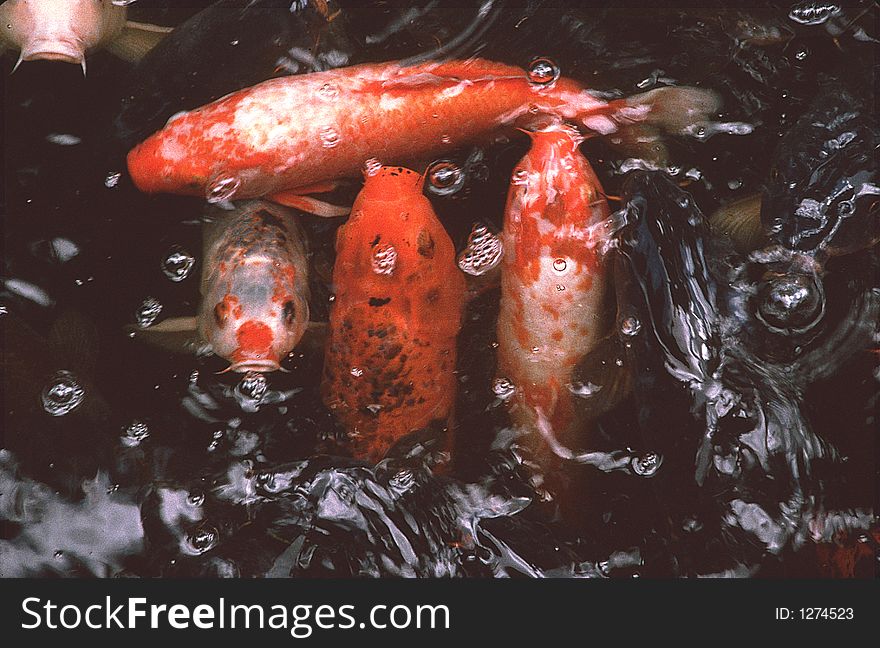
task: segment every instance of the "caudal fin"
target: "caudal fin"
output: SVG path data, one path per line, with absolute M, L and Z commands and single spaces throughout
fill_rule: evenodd
M 667 132 L 674 133 L 685 133 L 694 125 L 711 120 L 712 116 L 720 110 L 721 104 L 720 96 L 715 91 L 691 86 L 669 86 L 634 95 L 624 100 L 625 107 L 619 110 L 618 119 L 624 122 L 628 120 L 656 126 Z

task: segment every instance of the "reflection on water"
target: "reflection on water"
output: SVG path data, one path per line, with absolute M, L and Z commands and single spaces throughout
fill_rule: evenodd
M 140 0 L 125 7 L 132 20 L 176 28 L 125 59 L 122 31 L 85 53 L 86 69 L 56 61 L 21 61 L 12 49 L 4 53 L 6 148 L 2 293 L 4 420 L 0 457 L 0 576 L 276 576 L 664 577 L 694 575 L 872 577 L 879 537 L 873 508 L 880 301 L 873 67 L 876 4 L 774 3 L 751 9 L 588 8 L 488 0 L 466 9 L 419 1 L 404 10 L 383 3 L 195 2 Z M 271 174 L 218 171 L 185 196 L 140 193 L 127 172 L 126 153 L 168 122 L 185 123 L 186 112 L 264 80 L 392 60 L 411 66 L 447 60 L 453 72 L 421 71 L 351 105 L 405 105 L 396 123 L 369 123 L 383 134 L 381 150 L 358 150 L 357 173 L 262 210 L 256 208 L 222 254 L 209 244 Z M 433 216 L 405 207 L 417 230 L 391 224 L 366 242 L 363 265 L 336 266 L 340 227 L 390 199 L 383 163 L 415 170 Z M 616 111 L 565 118 L 591 136 L 566 154 L 542 152 L 539 136 L 559 128 L 543 103 L 573 80 Z M 487 111 L 500 75 L 473 71 L 482 59 L 520 68 L 531 98 L 511 120 L 462 141 L 460 134 Z M 330 404 L 347 400 L 322 388 L 328 328 L 345 325 L 347 375 L 332 384 L 381 385 L 345 423 Z M 430 146 L 418 144 L 421 127 L 406 118 L 443 110 L 408 101 L 417 90 L 459 99 L 488 83 Z M 425 316 L 466 279 L 454 366 L 423 351 L 449 318 Z M 314 124 L 320 158 L 286 154 L 306 171 L 372 137 L 343 122 Z M 452 385 L 432 421 L 405 435 L 418 399 L 432 382 Z M 566 182 L 584 158 L 596 182 L 578 209 Z M 377 464 L 358 454 L 374 421 L 382 421 L 386 452 Z M 351 99 L 343 81 L 316 85 L 316 103 L 338 106 Z M 360 285 L 375 290 L 345 318 L 332 316 Z M 301 336 L 269 361 L 268 330 Z M 308 107 L 270 126 L 284 129 L 324 114 Z M 411 145 L 402 159 L 383 159 L 403 135 Z M 358 199 L 364 207 L 346 216 L 364 181 L 379 189 Z

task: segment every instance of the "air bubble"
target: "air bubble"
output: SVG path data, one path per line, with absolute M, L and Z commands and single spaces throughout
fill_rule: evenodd
M 602 389 L 602 385 L 596 385 L 588 381 L 587 383 L 576 381 L 567 385 L 568 390 L 573 394 L 582 398 L 589 398 L 595 395 Z
M 654 452 L 647 452 L 633 458 L 631 462 L 632 469 L 635 474 L 644 477 L 653 477 L 662 465 L 663 459 L 661 454 Z
M 742 187 L 743 183 L 741 179 L 732 179 L 726 184 L 730 190 L 736 190 Z
M 122 444 L 126 447 L 136 447 L 149 437 L 150 433 L 149 427 L 145 422 L 136 419 L 127 425 L 124 431 L 124 436 L 121 437 Z
M 41 399 L 44 411 L 55 417 L 66 415 L 81 405 L 85 397 L 85 389 L 78 383 L 74 374 L 68 371 L 62 371 L 55 372 L 49 384 L 44 387 L 41 394 Z
M 111 4 L 118 6 L 124 7 L 129 6 L 135 3 L 138 0 L 111 0 Z
M 268 382 L 264 374 L 259 372 L 249 371 L 244 375 L 235 388 L 235 394 L 255 405 L 259 404 L 265 396 L 268 388 Z
M 558 274 L 564 274 L 568 268 L 568 264 L 565 258 L 557 258 L 553 260 L 552 266 L 553 270 Z
M 181 282 L 187 278 L 195 265 L 195 257 L 183 248 L 179 246 L 173 246 L 166 255 L 161 264 L 163 273 L 173 282 Z
M 808 57 L 809 53 L 809 49 L 805 46 L 799 48 L 795 55 L 796 60 L 800 61 L 804 61 Z
M 511 183 L 517 185 L 523 185 L 527 183 L 529 178 L 529 173 L 524 169 L 517 169 L 513 174 L 511 178 Z
M 535 59 L 530 63 L 528 71 L 528 77 L 530 82 L 537 85 L 546 86 L 554 83 L 560 76 L 560 69 L 553 61 L 548 58 L 541 57 Z
M 331 127 L 323 128 L 320 133 L 323 148 L 333 148 L 337 146 L 340 140 L 338 132 Z
M 218 542 L 219 534 L 216 529 L 209 527 L 200 529 L 187 538 L 187 544 L 194 554 L 202 554 L 214 548 Z
M 475 224 L 468 238 L 466 247 L 458 257 L 458 266 L 464 272 L 473 276 L 482 276 L 497 266 L 503 255 L 503 245 L 500 237 L 481 224 Z
M 620 330 L 623 335 L 630 337 L 637 335 L 641 329 L 641 323 L 638 318 L 631 316 L 623 319 L 620 325 Z
M 142 303 L 135 313 L 136 322 L 140 328 L 146 328 L 152 325 L 161 313 L 163 307 L 160 301 L 154 297 L 147 297 Z
M 113 188 L 117 187 L 118 183 L 121 178 L 121 172 L 111 172 L 104 178 L 104 183 L 105 187 L 109 188 Z
M 364 372 L 362 368 L 356 367 L 352 367 L 350 370 L 350 374 L 355 377 L 359 377 L 363 376 Z
M 318 94 L 324 99 L 329 100 L 333 100 L 337 98 L 339 94 L 339 88 L 334 84 L 328 83 L 324 83 L 318 90 Z
M 233 176 L 221 176 L 209 183 L 206 190 L 206 199 L 208 203 L 215 204 L 231 200 L 235 195 L 241 184 L 241 179 Z
M 369 177 L 376 176 L 380 171 L 383 165 L 377 158 L 370 158 L 365 161 L 364 168 L 364 174 Z
M 410 490 L 415 485 L 416 481 L 415 473 L 410 469 L 405 468 L 397 471 L 388 481 L 388 486 L 398 492 L 404 492 Z
M 496 378 L 493 383 L 492 390 L 496 397 L 503 401 L 507 401 L 514 395 L 515 387 L 513 383 L 506 378 Z
M 427 187 L 429 192 L 435 195 L 446 196 L 456 193 L 465 185 L 466 175 L 460 166 L 453 161 L 449 160 L 438 160 L 431 164 L 427 173 L 428 185 Z
M 440 139 L 441 143 L 445 145 L 450 145 L 452 142 L 452 138 L 447 134 L 443 134 Z
M 397 252 L 393 245 L 387 244 L 382 244 L 375 247 L 372 254 L 372 269 L 374 273 L 381 275 L 391 275 L 395 269 L 397 258 Z

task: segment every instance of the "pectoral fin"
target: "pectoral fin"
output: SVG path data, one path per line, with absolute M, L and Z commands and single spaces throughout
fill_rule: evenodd
M 107 45 L 106 49 L 122 59 L 131 62 L 138 62 L 170 32 L 173 28 L 131 21 L 127 21 L 121 33 Z
M 282 192 L 269 196 L 268 199 L 279 204 L 297 209 L 317 216 L 330 218 L 334 217 L 347 216 L 350 212 L 350 208 L 334 205 L 309 196 L 303 195 L 296 190 Z
M 197 354 L 206 346 L 198 332 L 197 317 L 181 317 L 167 319 L 156 325 L 146 328 L 130 325 L 126 327 L 127 331 L 135 334 L 135 339 L 140 339 L 152 345 L 174 353 Z

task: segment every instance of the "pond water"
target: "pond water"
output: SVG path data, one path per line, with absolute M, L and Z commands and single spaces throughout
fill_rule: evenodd
M 696 575 L 874 577 L 876 568 L 877 324 L 880 307 L 875 102 L 877 5 L 873 3 L 707 3 L 701 8 L 533 2 L 436 3 L 139 0 L 126 7 L 130 20 L 176 28 L 140 62 L 123 61 L 108 48 L 87 52 L 85 69 L 60 61 L 23 61 L 13 46 L 2 55 L 5 138 L 2 293 L 4 419 L 0 455 L 0 573 L 4 576 L 497 576 L 676 577 Z M 577 82 L 604 102 L 686 85 L 715 93 L 721 108 L 676 128 L 593 133 L 578 148 L 600 181 L 608 216 L 590 249 L 595 300 L 585 311 L 605 329 L 565 341 L 582 349 L 574 374 L 541 353 L 576 353 L 548 342 L 529 362 L 546 372 L 529 386 L 512 373 L 511 344 L 497 323 L 508 298 L 505 210 L 514 172 L 533 141 L 515 129 L 436 152 L 419 146 L 419 127 L 411 129 L 412 155 L 377 161 L 408 166 L 426 178 L 424 193 L 451 242 L 459 265 L 440 287 L 464 280 L 452 368 L 430 359 L 418 366 L 448 402 L 442 414 L 376 454 L 363 454 L 363 433 L 330 408 L 322 374 L 340 286 L 370 285 L 366 276 L 336 274 L 337 232 L 347 219 L 292 212 L 307 246 L 309 333 L 280 360 L 280 371 L 223 371 L 231 363 L 197 343 L 175 352 L 182 335 L 151 342 L 150 329 L 200 312 L 203 280 L 214 268 L 203 238 L 238 206 L 235 189 L 193 196 L 140 192 L 130 178 L 125 155 L 175 115 L 270 79 L 395 60 L 409 66 L 477 58 L 522 68 L 522 84 Z M 521 414 L 547 377 L 578 408 L 579 424 L 565 431 Z M 363 185 L 356 173 L 321 199 L 350 206 Z M 488 108 L 476 101 L 449 127 L 452 138 Z M 382 402 L 355 411 L 366 431 L 381 417 Z M 375 125 L 390 142 L 411 127 L 403 123 Z M 354 365 L 337 401 L 362 377 Z M 421 289 L 394 286 L 395 301 Z M 560 276 L 575 255 L 552 261 Z M 323 149 L 340 151 L 335 132 Z

